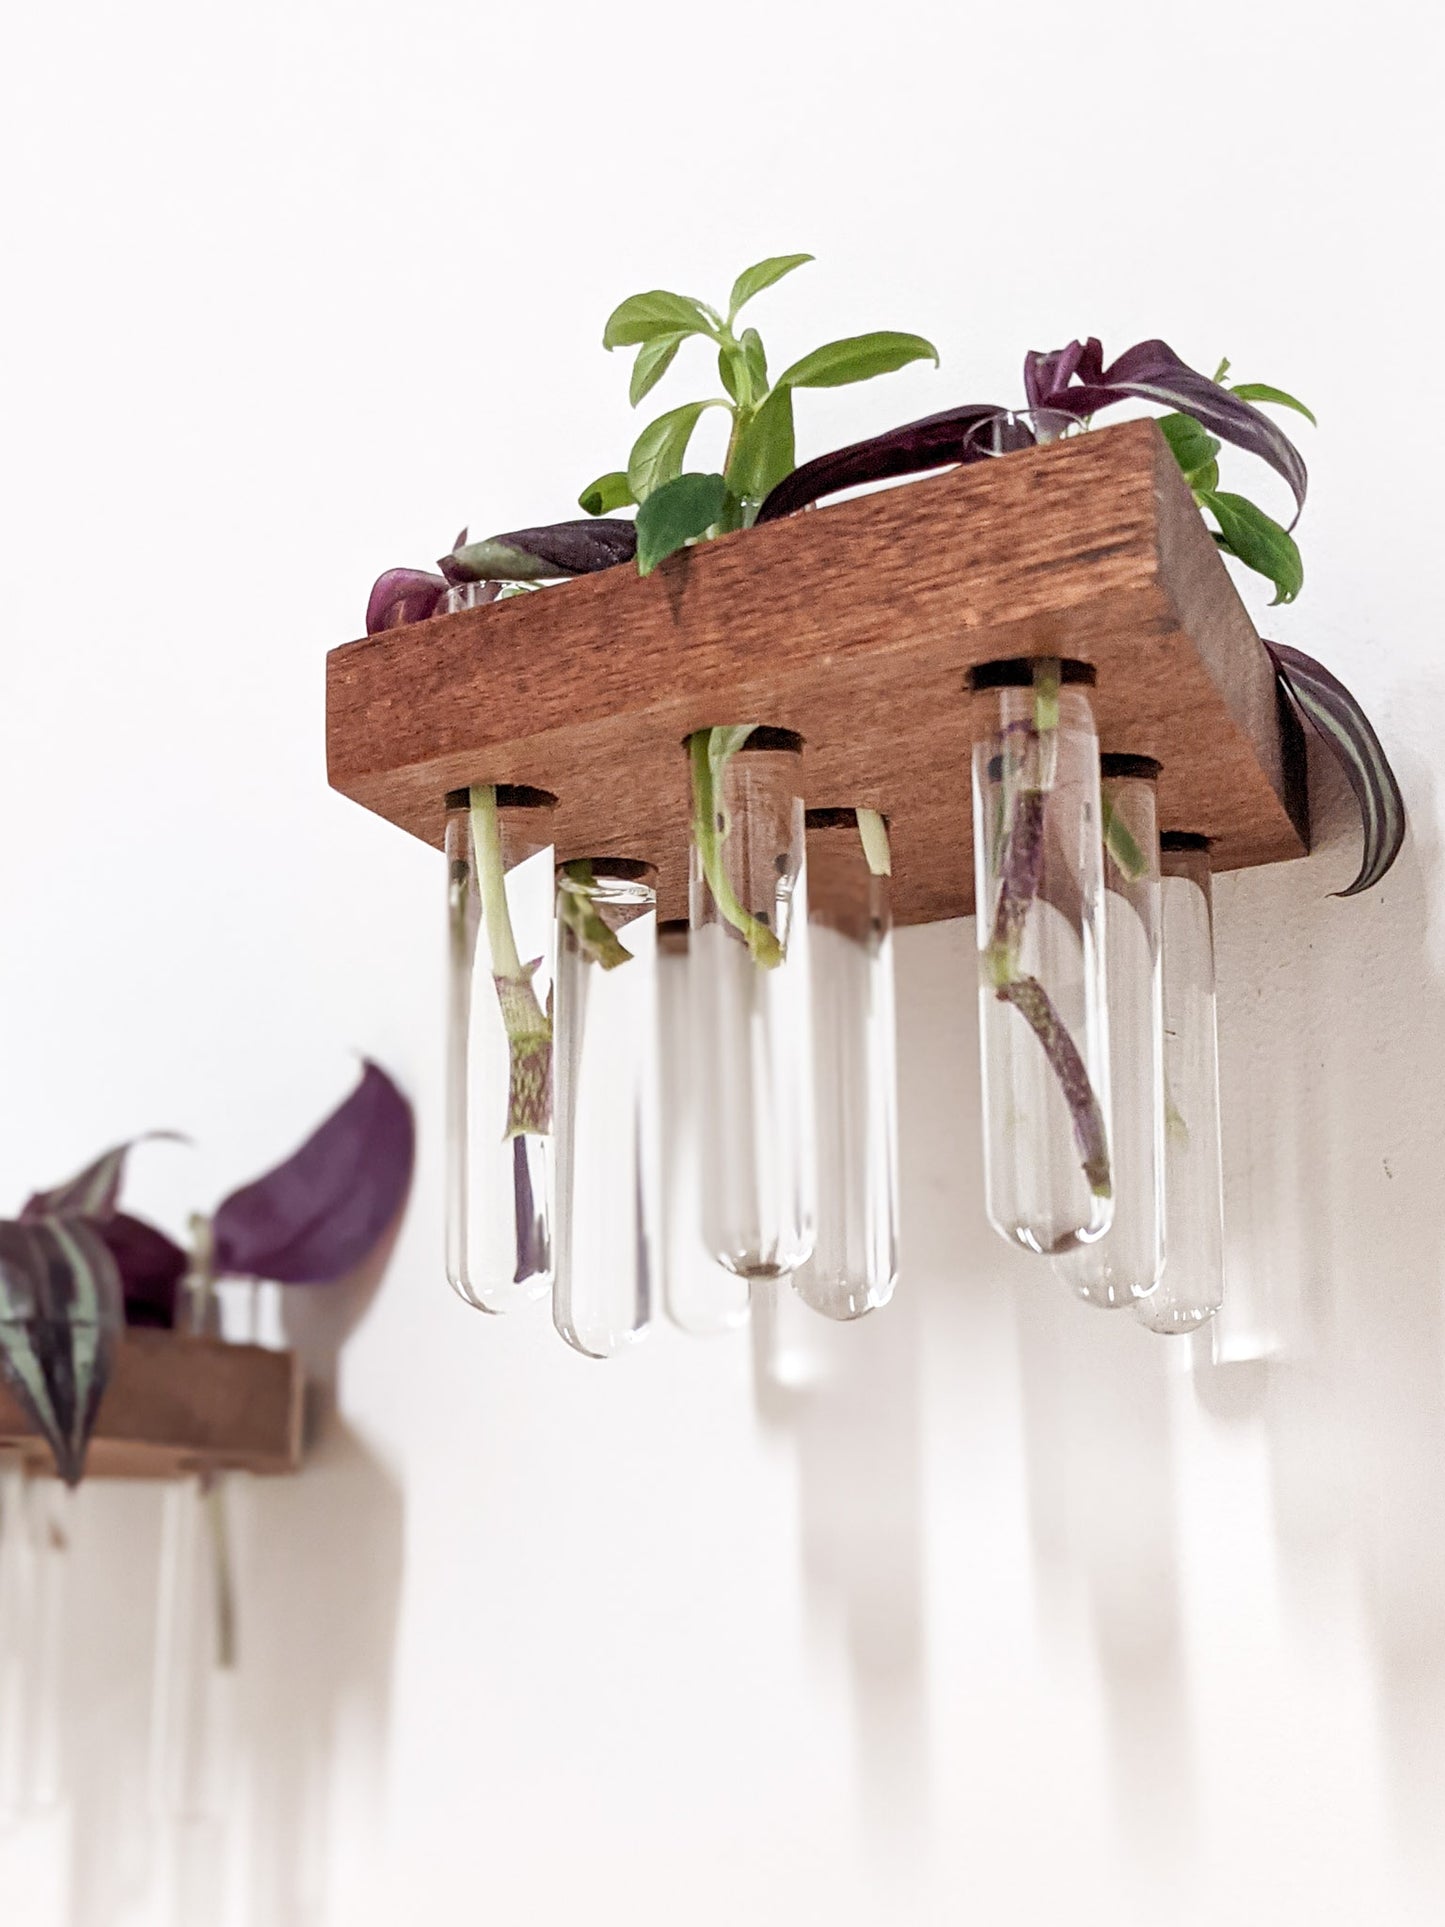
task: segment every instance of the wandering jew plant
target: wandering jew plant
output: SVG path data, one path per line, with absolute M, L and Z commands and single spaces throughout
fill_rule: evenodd
M 985 980 L 1000 1001 L 1010 1004 L 1035 1033 L 1067 1106 L 1085 1178 L 1095 1196 L 1107 1199 L 1113 1194 L 1107 1129 L 1102 1109 L 1080 1051 L 1043 984 L 1020 964 L 1025 927 L 1039 893 L 1043 873 L 1047 805 L 1055 786 L 1060 705 L 1061 665 L 1057 659 L 1040 659 L 1034 664 L 1032 720 L 1012 729 L 1005 742 L 1001 774 L 1006 805 L 998 870 L 1001 881 L 992 925 L 982 959 Z M 1121 825 L 1114 824 L 1114 843 L 1119 845 Z M 1132 855 L 1142 864 L 1142 854 L 1135 848 Z
M 357 1088 L 291 1156 L 256 1180 L 227 1196 L 209 1216 L 193 1216 L 189 1252 L 150 1224 L 118 1208 L 126 1161 L 136 1140 L 112 1148 L 67 1183 L 32 1197 L 15 1220 L 0 1221 L 0 1373 L 46 1440 L 61 1478 L 74 1486 L 83 1474 L 86 1451 L 121 1330 L 125 1324 L 171 1327 L 181 1322 L 181 1281 L 188 1281 L 192 1298 L 190 1324 L 204 1330 L 213 1287 L 220 1278 L 259 1278 L 287 1284 L 326 1284 L 350 1275 L 372 1253 L 398 1216 L 410 1181 L 414 1142 L 411 1106 L 385 1072 L 369 1061 Z
M 591 519 L 514 531 L 478 542 L 459 541 L 433 572 L 388 570 L 373 587 L 366 618 L 369 635 L 445 612 L 449 586 L 553 582 L 634 561 L 644 576 L 690 542 L 726 534 L 796 512 L 835 492 L 981 459 L 970 433 L 1003 410 L 999 404 L 961 404 L 795 466 L 794 391 L 855 382 L 939 355 L 918 335 L 881 332 L 830 342 L 772 376 L 758 330 L 738 324 L 745 304 L 813 257 L 799 253 L 767 258 L 737 277 L 725 313 L 691 297 L 657 289 L 631 297 L 615 308 L 604 329 L 604 346 L 635 348 L 630 395 L 634 406 L 652 392 L 687 341 L 700 340 L 715 348 L 721 394 L 681 404 L 653 420 L 635 440 L 625 467 L 600 476 L 579 500 Z M 1283 408 L 1314 422 L 1311 411 L 1288 392 L 1265 383 L 1231 381 L 1227 359 L 1209 376 L 1190 366 L 1162 339 L 1141 341 L 1106 364 L 1100 340 L 1092 337 L 1024 358 L 1023 383 L 1029 407 L 1071 414 L 1085 430 L 1107 409 L 1129 400 L 1163 407 L 1159 425 L 1220 549 L 1272 583 L 1275 603 L 1295 601 L 1304 583 L 1303 560 L 1293 532 L 1307 495 L 1307 467 L 1296 446 L 1264 408 Z M 1344 896 L 1369 888 L 1386 874 L 1404 841 L 1405 813 L 1399 786 L 1374 730 L 1351 694 L 1323 666 L 1299 650 L 1267 643 L 1281 688 L 1343 768 L 1360 805 L 1365 843 L 1359 872 Z M 1292 492 L 1296 514 L 1286 527 L 1241 493 L 1220 487 L 1219 458 L 1226 443 L 1273 467 Z M 721 469 L 695 472 L 684 467 L 694 432 L 709 410 L 722 413 L 730 429 Z M 695 824 L 711 821 L 698 782 L 706 775 L 715 787 L 728 753 L 693 758 Z M 761 963 L 769 960 L 768 945 L 729 915 Z M 616 513 L 635 506 L 634 520 Z

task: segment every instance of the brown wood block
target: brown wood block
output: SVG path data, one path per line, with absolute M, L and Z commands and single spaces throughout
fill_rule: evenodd
M 1055 653 L 1093 662 L 1102 747 L 1158 757 L 1162 825 L 1211 834 L 1221 869 L 1299 857 L 1309 845 L 1302 737 L 1277 694 L 1274 671 L 1164 440 L 1152 421 L 1135 421 L 802 514 L 684 551 L 644 580 L 625 567 L 340 646 L 327 660 L 328 762 L 331 785 L 415 835 L 440 845 L 445 792 L 472 782 L 530 784 L 555 792 L 558 858 L 624 854 L 658 865 L 662 916 L 684 913 L 688 800 L 682 737 L 702 725 L 758 721 L 802 732 L 809 805 L 874 805 L 892 818 L 895 916 L 904 924 L 958 916 L 972 910 L 969 667 L 997 658 Z
M 296 1354 L 160 1331 L 130 1330 L 119 1345 L 88 1453 L 86 1478 L 166 1478 L 203 1468 L 240 1469 L 263 1474 L 290 1473 L 301 1465 L 303 1376 Z M 53 1470 L 50 1452 L 7 1389 L 0 1385 L 0 1447 L 20 1445 L 37 1469 Z

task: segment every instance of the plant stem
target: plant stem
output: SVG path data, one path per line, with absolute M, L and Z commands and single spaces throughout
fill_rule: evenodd
M 693 832 L 704 876 L 720 916 L 744 937 L 754 961 L 769 969 L 783 963 L 785 950 L 776 933 L 748 912 L 737 896 L 728 877 L 723 848 L 728 832 L 721 806 L 718 781 L 725 758 L 715 764 L 711 751 L 712 730 L 699 730 L 688 739 L 693 798 Z
M 1102 1112 L 1082 1057 L 1043 985 L 1020 967 L 1026 921 L 1042 881 L 1047 800 L 1057 777 L 1057 735 L 1060 718 L 1061 665 L 1055 658 L 1037 662 L 1034 669 L 1034 715 L 1023 762 L 1025 780 L 1014 793 L 1001 866 L 1000 886 L 990 938 L 981 961 L 998 999 L 1012 1005 L 1037 1036 L 1068 1108 L 1084 1174 L 1094 1195 L 1107 1198 L 1112 1194 L 1109 1148 Z
M 580 860 L 565 865 L 559 880 L 557 904 L 560 921 L 573 937 L 583 957 L 607 971 L 634 959 L 633 953 L 626 948 L 599 910 L 594 893 L 595 881 L 591 862 Z
M 493 980 L 509 1048 L 509 1094 L 504 1140 L 524 1134 L 545 1135 L 551 1131 L 552 1091 L 552 1026 L 537 998 L 532 980 L 543 959 L 522 963 L 518 953 L 508 904 L 495 786 L 478 784 L 470 790 L 470 823 L 484 931 L 489 950 Z
M 505 889 L 505 873 L 494 785 L 476 785 L 470 789 L 470 825 L 483 917 L 494 976 L 516 979 L 522 975 Z
M 231 1554 L 222 1480 L 220 1474 L 212 1473 L 205 1479 L 203 1500 L 211 1543 L 216 1614 L 216 1665 L 223 1670 L 234 1668 L 237 1655 L 235 1596 Z

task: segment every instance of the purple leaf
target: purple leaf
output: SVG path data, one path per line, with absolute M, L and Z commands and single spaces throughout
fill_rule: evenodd
M 450 583 L 491 579 L 533 581 L 588 574 L 634 560 L 636 552 L 636 526 L 630 519 L 590 517 L 543 527 L 523 529 L 460 546 L 437 564 Z
M 388 1076 L 368 1060 L 359 1086 L 289 1159 L 220 1203 L 212 1223 L 216 1274 L 267 1279 L 286 1284 L 331 1283 L 348 1275 L 366 1259 L 395 1219 L 406 1197 L 413 1162 L 414 1126 L 410 1104 Z
M 910 475 L 982 457 L 967 445 L 968 434 L 978 423 L 1002 412 L 995 404 L 966 405 L 910 423 L 814 459 L 787 475 L 767 496 L 755 520 L 760 523 L 786 516 L 829 494 L 871 482 Z
M 157 1227 L 125 1213 L 117 1213 L 97 1227 L 118 1268 L 122 1284 L 126 1325 L 171 1329 L 175 1326 L 179 1286 L 189 1266 L 188 1254 Z
M 1360 808 L 1364 838 L 1361 866 L 1351 886 L 1335 894 L 1348 897 L 1371 888 L 1384 877 L 1400 852 L 1408 823 L 1400 786 L 1373 726 L 1350 691 L 1319 662 L 1294 648 L 1265 640 L 1264 644 L 1288 695 L 1319 736 L 1345 774 Z
M 366 633 L 371 635 L 396 627 L 429 619 L 434 614 L 448 584 L 441 576 L 413 569 L 397 568 L 384 572 L 374 584 L 368 602 L 366 617 Z
M 1053 408 L 1085 418 L 1128 397 L 1144 398 L 1190 415 L 1210 432 L 1262 458 L 1284 478 L 1296 500 L 1296 521 L 1305 501 L 1308 477 L 1304 460 L 1283 430 L 1257 408 L 1182 361 L 1163 340 L 1151 340 L 1134 345 L 1106 369 L 1102 364 L 1102 348 L 1096 337 L 1049 354 L 1030 353 L 1025 360 L 1025 383 L 1031 407 Z
M 85 1217 L 103 1221 L 114 1214 L 128 1153 L 136 1144 L 157 1139 L 180 1140 L 175 1132 L 152 1132 L 114 1146 L 71 1179 L 53 1189 L 32 1195 L 20 1212 L 21 1220 L 26 1222 L 49 1218 Z

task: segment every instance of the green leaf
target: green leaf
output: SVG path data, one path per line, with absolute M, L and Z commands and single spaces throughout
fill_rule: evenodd
M 1104 849 L 1127 882 L 1137 882 L 1145 877 L 1149 869 L 1148 859 L 1107 793 L 1103 796 L 1101 807 L 1102 837 Z
M 627 480 L 636 500 L 642 504 L 655 489 L 680 475 L 690 439 L 700 417 L 709 407 L 726 407 L 727 403 L 717 400 L 686 404 L 659 417 L 645 428 L 635 442 L 628 461 Z
M 742 344 L 724 344 L 719 351 L 718 362 L 720 381 L 733 401 L 743 407 L 751 406 L 753 398 L 752 371 Z
M 1233 384 L 1231 391 L 1236 397 L 1251 402 L 1265 402 L 1287 407 L 1299 413 L 1317 427 L 1317 420 L 1311 409 L 1285 391 L 1266 384 L 1257 383 Z
M 792 365 L 778 379 L 777 386 L 830 387 L 852 383 L 897 370 L 912 362 L 928 359 L 938 365 L 939 355 L 934 345 L 916 335 L 881 331 L 828 343 Z
M 628 391 L 631 404 L 634 408 L 658 382 L 671 364 L 682 341 L 689 337 L 686 331 L 655 336 L 639 346 Z
M 1207 432 L 1200 423 L 1187 414 L 1173 413 L 1159 418 L 1158 425 L 1169 444 L 1182 471 L 1192 479 L 1196 473 L 1214 461 L 1222 446 L 1221 442 Z
M 1219 526 L 1221 545 L 1249 567 L 1269 579 L 1276 587 L 1275 603 L 1294 601 L 1303 586 L 1303 565 L 1299 550 L 1291 534 L 1246 498 L 1229 492 L 1203 491 L 1199 497 L 1202 506 L 1213 514 Z
M 689 540 L 702 536 L 722 517 L 727 490 L 723 475 L 689 472 L 659 486 L 641 505 L 637 519 L 637 561 L 639 576 L 649 575 L 659 562 L 681 549 Z
M 756 329 L 747 328 L 740 339 L 740 345 L 747 360 L 755 397 L 762 397 L 767 392 L 768 382 L 766 356 L 761 338 Z
M 1211 460 L 1198 469 L 1188 474 L 1185 478 L 1198 499 L 1205 494 L 1217 490 L 1219 481 L 1218 461 Z
M 736 280 L 731 293 L 727 318 L 730 325 L 743 305 L 759 293 L 797 268 L 814 260 L 809 253 L 767 258 L 744 271 Z
M 578 497 L 579 505 L 587 513 L 594 516 L 609 515 L 617 509 L 633 505 L 635 498 L 625 472 L 615 471 L 599 477 Z
M 792 389 L 781 385 L 775 388 L 743 429 L 734 448 L 727 476 L 730 487 L 738 497 L 760 503 L 796 465 Z
M 1213 381 L 1217 384 L 1223 384 L 1226 376 L 1231 366 L 1231 361 L 1227 357 L 1221 359 L 1212 377 Z
M 605 326 L 603 344 L 606 349 L 644 343 L 664 334 L 713 334 L 713 326 L 701 304 L 690 298 L 661 290 L 653 290 L 629 298 L 614 309 Z

